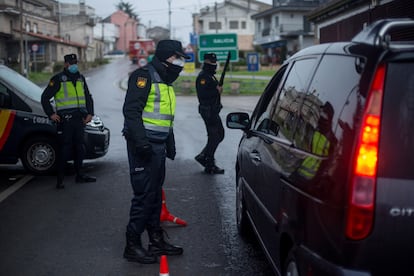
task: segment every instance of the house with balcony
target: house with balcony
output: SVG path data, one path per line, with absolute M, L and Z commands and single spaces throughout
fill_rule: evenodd
M 129 52 L 129 41 L 136 40 L 138 37 L 138 20 L 129 16 L 128 14 L 121 10 L 117 10 L 117 11 L 111 14 L 109 18 L 109 22 L 116 25 L 119 30 L 119 38 L 116 42 L 116 50 L 120 50 L 125 52 Z
M 63 56 L 70 53 L 75 53 L 82 59 L 87 57 L 88 43 L 84 37 L 91 36 L 92 24 L 90 18 L 94 16 L 85 14 L 84 19 L 80 20 L 73 18 L 66 22 L 65 16 L 62 11 L 62 3 L 54 0 L 0 0 L 0 61 L 7 64 L 20 67 L 21 73 L 26 74 L 32 67 L 33 63 L 43 63 L 53 65 L 54 62 L 63 62 Z M 83 23 L 74 25 L 70 28 L 68 26 L 75 21 Z M 85 0 L 80 0 L 78 6 L 85 5 Z M 85 7 L 85 10 L 93 10 L 89 7 Z M 78 37 L 79 33 L 81 38 Z
M 120 37 L 120 33 L 119 26 L 110 22 L 109 17 L 104 20 L 98 20 L 99 22 L 95 25 L 94 30 L 94 38 L 98 47 L 100 47 L 97 51 L 97 56 L 102 57 L 106 54 L 115 50 L 116 50 L 116 44 Z M 102 43 L 98 43 L 98 41 L 101 42 Z
M 314 26 L 307 20 L 307 14 L 318 7 L 323 3 L 327 2 L 327 0 L 273 0 L 273 5 L 270 9 L 251 15 L 255 22 L 255 34 L 253 42 L 254 46 L 259 46 L 263 49 L 264 53 L 262 57 L 262 62 L 274 65 L 282 62 L 290 55 L 304 48 L 314 44 Z
M 240 52 L 247 51 L 253 51 L 253 40 L 255 32 L 255 24 L 252 15 L 259 13 L 271 8 L 271 5 L 259 1 L 249 0 L 226 0 L 223 2 L 217 3 L 213 6 L 208 6 L 201 9 L 199 13 L 193 14 L 193 27 L 194 31 L 197 35 L 202 34 L 227 33 L 236 33 L 238 40 L 238 47 Z

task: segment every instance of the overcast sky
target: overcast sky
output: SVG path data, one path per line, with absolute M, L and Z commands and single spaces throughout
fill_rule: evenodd
M 202 8 L 208 6 L 214 6 L 215 2 L 219 3 L 224 1 L 222 0 L 213 1 L 211 0 L 170 0 L 171 6 L 171 17 L 172 33 L 174 37 L 182 41 L 185 46 L 189 41 L 189 34 L 192 30 L 192 13 L 196 13 Z M 131 3 L 140 20 L 140 22 L 148 27 L 159 26 L 168 28 L 169 19 L 168 10 L 168 4 L 169 0 L 124 0 L 124 2 Z M 116 5 L 122 1 L 120 0 L 85 0 L 87 6 L 93 7 L 97 16 L 104 18 L 116 11 Z M 79 0 L 60 0 L 61 3 L 79 3 Z M 268 4 L 272 4 L 272 0 L 260 0 L 260 1 Z

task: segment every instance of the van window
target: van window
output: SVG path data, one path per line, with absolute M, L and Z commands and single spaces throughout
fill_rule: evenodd
M 0 83 L 0 108 L 10 108 L 11 106 L 11 98 L 9 93 L 6 87 Z
M 299 113 L 300 107 L 306 94 L 306 89 L 311 75 L 316 64 L 317 58 L 309 58 L 296 61 L 291 68 L 284 84 L 280 91 L 279 96 L 275 105 L 271 120 L 279 126 L 279 136 L 283 137 L 289 140 L 292 139 Z
M 338 138 L 334 134 L 338 119 L 345 107 L 350 104 L 349 97 L 357 92 L 360 76 L 356 64 L 359 64 L 356 57 L 333 55 L 325 55 L 317 69 L 311 83 L 300 112 L 300 118 L 294 140 L 297 146 L 302 149 L 310 152 L 315 153 L 315 143 L 314 138 L 325 139 L 326 147 L 331 151 Z M 325 156 L 328 152 L 323 152 L 321 151 L 319 155 Z M 348 114 L 351 121 L 353 114 Z
M 39 86 L 35 84 L 16 72 L 8 68 L 4 67 L 0 68 L 0 78 L 4 80 L 6 83 L 10 83 L 16 86 L 15 88 L 23 93 L 28 97 L 33 100 L 40 102 L 41 98 L 42 90 Z
M 413 167 L 414 159 L 414 62 L 399 63 L 390 63 L 387 68 L 387 75 L 385 85 L 385 89 L 380 140 L 380 149 L 378 163 L 378 176 L 391 178 L 414 179 L 414 173 Z
M 273 131 L 269 131 L 269 115 L 272 108 L 271 102 L 275 102 L 276 92 L 278 88 L 286 70 L 286 66 L 280 68 L 277 72 L 273 79 L 272 79 L 262 95 L 252 116 L 252 119 L 255 123 L 254 128 L 255 130 L 267 133 L 273 133 L 275 136 L 277 131 L 277 126 L 273 127 Z

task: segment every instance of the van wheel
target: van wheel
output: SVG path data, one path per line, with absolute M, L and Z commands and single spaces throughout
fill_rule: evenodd
M 237 227 L 239 234 L 245 238 L 249 239 L 253 237 L 253 233 L 252 226 L 247 215 L 244 198 L 243 195 L 243 190 L 240 177 L 238 175 L 237 180 L 238 178 L 236 189 L 236 209 L 237 223 Z
M 39 137 L 34 137 L 27 140 L 23 146 L 21 155 L 21 159 L 22 163 L 26 170 L 32 173 L 37 174 L 45 174 L 51 172 L 55 168 L 57 159 L 56 152 L 57 147 L 56 143 L 53 139 L 48 137 L 41 136 Z
M 298 268 L 296 260 L 295 256 L 294 258 L 293 250 L 291 250 L 285 263 L 284 270 L 284 276 L 299 276 Z

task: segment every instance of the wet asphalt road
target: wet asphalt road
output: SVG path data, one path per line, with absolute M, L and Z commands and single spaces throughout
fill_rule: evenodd
M 89 72 L 87 81 L 95 102 L 95 113 L 100 116 L 111 132 L 110 148 L 106 156 L 85 162 L 86 173 L 98 177 L 97 183 L 75 184 L 73 171 L 69 170 L 65 180 L 66 188 L 62 191 L 55 190 L 55 178 L 51 176 L 36 176 L 18 190 L 0 202 L 0 275 L 159 275 L 159 264 L 145 265 L 127 262 L 122 257 L 125 240 L 124 235 L 132 193 L 129 182 L 128 167 L 125 145 L 121 132 L 123 121 L 121 110 L 125 93 L 118 85 L 134 68 L 126 59 L 117 59 L 110 64 Z M 193 158 L 202 148 L 206 140 L 206 134 L 203 122 L 197 112 L 197 98 L 191 96 L 178 96 L 175 124 L 177 155 L 174 161 L 168 160 L 166 181 L 164 187 L 169 211 L 187 221 L 188 226 L 184 227 L 164 223 L 170 242 L 184 247 L 183 256 L 168 256 L 170 275 L 273 275 L 259 246 L 254 243 L 244 241 L 238 236 L 235 224 L 235 184 L 234 163 L 241 131 L 225 129 L 226 135 L 216 154 L 217 163 L 226 170 L 224 175 L 207 175 L 202 172 L 202 168 Z M 223 97 L 222 120 L 229 111 L 251 111 L 259 97 Z M 0 193 L 26 176 L 20 166 L 0 166 Z M 143 240 L 145 245 L 148 238 L 144 235 Z

